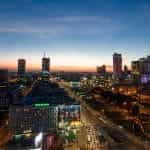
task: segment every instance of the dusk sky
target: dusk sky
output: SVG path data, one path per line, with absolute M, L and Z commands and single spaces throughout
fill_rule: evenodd
M 0 0 L 0 57 L 0 68 L 16 69 L 17 58 L 26 58 L 28 69 L 40 69 L 41 65 L 41 58 L 45 51 L 47 56 L 51 58 L 52 70 L 94 70 L 96 66 L 104 64 L 108 65 L 112 65 L 112 56 L 113 52 L 117 52 L 122 53 L 124 64 L 130 65 L 130 61 L 150 54 L 150 0 Z

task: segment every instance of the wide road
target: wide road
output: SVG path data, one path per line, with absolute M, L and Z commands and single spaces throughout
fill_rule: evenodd
M 80 131 L 80 134 L 79 145 L 83 145 L 81 146 L 83 147 L 87 150 L 106 150 L 105 146 L 104 144 L 106 143 L 101 143 L 99 140 L 98 133 L 99 135 L 99 126 L 96 125 L 92 115 L 88 115 L 89 113 L 87 109 L 83 107 L 81 107 L 81 118 L 83 126 L 82 127 Z
M 92 124 L 99 127 L 99 128 L 103 129 L 110 138 L 109 142 L 108 149 L 121 150 L 148 150 L 149 148 L 141 141 L 135 136 L 129 133 L 124 129 L 119 128 L 119 127 L 109 120 L 104 116 L 103 115 L 100 111 L 97 111 L 91 108 L 89 105 L 85 104 L 83 100 L 79 97 L 72 93 L 70 89 L 65 87 L 63 83 L 59 83 L 60 86 L 66 89 L 66 90 L 69 94 L 71 96 L 75 98 L 81 102 L 81 105 L 83 113 L 81 114 L 85 114 L 89 119 Z
M 92 110 L 87 107 L 84 107 L 82 104 L 82 112 L 83 110 L 85 115 L 86 114 L 93 125 L 93 126 L 98 127 L 100 128 L 98 129 L 103 129 L 109 137 L 108 140 L 108 149 L 121 150 L 143 150 L 147 148 L 143 148 L 145 147 L 140 144 L 142 143 L 135 143 L 134 139 L 129 139 L 119 127 L 118 128 L 109 122 L 109 124 L 103 117 L 99 117 L 94 113 L 96 112 L 92 112 Z M 112 135 L 116 135 L 115 137 Z M 134 136 L 132 137 L 134 138 Z

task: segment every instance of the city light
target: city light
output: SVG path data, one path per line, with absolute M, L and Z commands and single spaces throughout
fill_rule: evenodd
M 39 147 L 42 142 L 43 137 L 43 133 L 41 131 L 35 138 L 35 146 L 38 147 Z
M 89 0 L 85 1 L 79 0 L 54 0 L 56 1 L 48 0 L 1 0 L 0 3 L 0 109 L 0 149 L 15 150 L 110 150 L 146 150 L 150 149 L 150 28 L 150 0 L 137 0 L 132 1 L 128 0 Z
M 41 150 L 41 148 L 31 148 L 33 149 L 29 149 L 32 150 Z
M 49 106 L 49 103 L 37 103 L 33 105 L 36 107 L 45 107 Z

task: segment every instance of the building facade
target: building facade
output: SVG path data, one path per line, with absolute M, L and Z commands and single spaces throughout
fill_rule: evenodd
M 24 107 L 16 106 L 11 106 L 10 109 L 10 128 L 12 129 L 13 133 L 13 135 L 24 134 L 30 133 L 34 133 L 47 132 L 52 130 L 56 130 L 57 126 L 57 120 L 55 119 L 59 118 L 57 116 L 57 108 L 53 106 L 49 106 L 49 104 L 45 103 L 38 103 L 31 106 L 22 106 Z
M 2 85 L 4 86 L 0 86 L 0 109 L 3 110 L 8 110 L 9 106 L 9 100 L 10 102 L 8 91 L 8 86 L 6 85 Z
M 80 104 L 77 102 L 72 98 L 68 96 L 66 92 L 55 83 L 48 81 L 38 80 L 34 85 L 31 90 L 26 97 L 24 97 L 20 104 L 18 103 L 11 106 L 9 111 L 10 115 L 10 129 L 12 129 L 13 135 L 22 134 L 26 134 L 27 132 L 38 133 L 43 132 L 56 131 L 60 128 L 66 126 L 66 125 L 71 126 L 77 125 L 80 119 Z
M 24 77 L 25 76 L 26 68 L 26 60 L 24 59 L 18 59 L 18 77 Z
M 42 72 L 50 72 L 50 58 L 43 57 L 42 60 Z
M 132 61 L 131 63 L 131 67 L 132 73 L 137 74 L 141 73 L 140 72 L 140 62 L 138 61 Z
M 62 105 L 50 106 L 50 104 L 48 103 L 36 103 L 31 106 L 11 106 L 10 109 L 10 128 L 12 129 L 13 135 L 23 134 L 32 133 L 36 133 L 53 131 L 57 131 L 60 129 L 62 130 L 67 126 L 71 128 L 75 128 L 79 127 L 80 123 L 80 105 Z
M 131 64 L 132 71 L 133 73 L 144 74 L 150 74 L 150 56 L 148 56 L 144 58 L 140 58 L 140 59 L 136 61 L 132 61 Z
M 113 56 L 113 72 L 114 78 L 120 78 L 122 74 L 122 55 L 117 53 L 114 53 Z

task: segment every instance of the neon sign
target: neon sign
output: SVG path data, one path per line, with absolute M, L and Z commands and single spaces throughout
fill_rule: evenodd
M 48 107 L 49 105 L 49 103 L 37 103 L 33 105 L 36 107 Z

